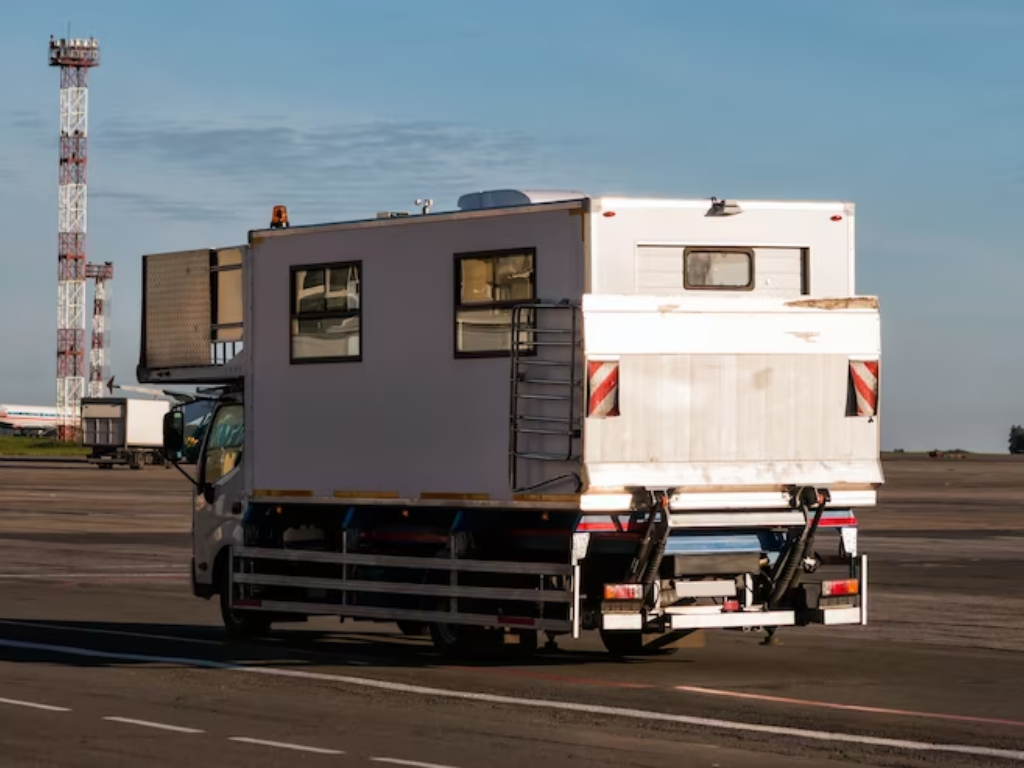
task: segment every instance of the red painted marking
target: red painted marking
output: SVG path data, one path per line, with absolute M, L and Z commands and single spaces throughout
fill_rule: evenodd
M 838 517 L 831 518 L 823 517 L 819 524 L 820 527 L 850 527 L 857 526 L 858 522 L 855 517 L 846 517 L 842 518 Z
M 689 686 L 676 686 L 676 690 L 693 693 L 797 705 L 799 706 L 823 708 L 870 713 L 965 722 L 972 722 L 1020 727 L 1024 727 L 1024 721 L 917 711 L 859 705 L 851 705 L 740 692 Z
M 594 532 L 598 531 L 615 532 L 619 530 L 615 524 L 610 522 L 581 522 L 577 527 L 577 531 L 589 531 Z
M 878 361 L 857 361 L 850 363 L 850 372 L 855 390 L 859 397 L 857 410 L 858 415 L 867 416 L 874 415 L 877 411 L 878 375 Z M 874 383 L 870 384 L 865 378 L 865 373 L 874 379 Z
M 591 389 L 588 405 L 588 415 L 593 415 L 601 405 L 618 387 L 618 363 L 607 361 L 589 361 L 588 366 L 588 376 Z M 610 373 L 594 388 L 593 386 L 596 376 L 606 366 L 610 366 Z M 607 416 L 619 416 L 617 394 Z
M 866 405 L 873 413 L 875 405 L 875 393 L 863 379 L 856 372 L 854 375 L 854 384 L 857 391 L 864 399 L 866 401 Z

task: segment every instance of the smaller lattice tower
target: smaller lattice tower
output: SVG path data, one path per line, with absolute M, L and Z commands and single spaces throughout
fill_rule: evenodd
M 113 278 L 113 262 L 107 262 L 103 264 L 86 264 L 86 279 L 94 281 L 94 294 L 89 363 L 89 377 L 87 391 L 87 396 L 93 398 L 103 397 L 104 382 L 108 380 L 110 371 L 109 316 L 109 283 Z

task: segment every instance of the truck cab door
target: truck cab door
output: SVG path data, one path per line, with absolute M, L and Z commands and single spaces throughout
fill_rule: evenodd
M 240 404 L 226 404 L 219 407 L 212 418 L 199 459 L 198 488 L 195 496 L 192 531 L 193 540 L 194 576 L 197 585 L 214 586 L 214 566 L 217 554 L 223 547 L 240 542 L 245 481 L 242 466 L 244 442 L 244 407 Z

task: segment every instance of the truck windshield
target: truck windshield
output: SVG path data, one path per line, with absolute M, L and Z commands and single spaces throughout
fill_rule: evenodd
M 243 405 L 228 405 L 222 407 L 217 411 L 210 429 L 204 464 L 204 481 L 210 484 L 215 483 L 239 464 L 241 458 L 244 440 L 244 426 Z

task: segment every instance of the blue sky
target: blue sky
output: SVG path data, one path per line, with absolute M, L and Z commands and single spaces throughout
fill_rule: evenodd
M 0 402 L 52 403 L 55 371 L 58 73 L 45 64 L 49 35 L 97 36 L 103 64 L 91 74 L 89 260 L 113 260 L 113 371 L 122 383 L 133 382 L 138 353 L 140 253 L 243 243 L 247 229 L 266 224 L 273 204 L 286 203 L 294 224 L 363 216 L 384 209 L 410 209 L 416 197 L 430 196 L 442 210 L 467 190 L 512 186 L 582 189 L 593 194 L 850 199 L 858 204 L 859 290 L 881 296 L 885 361 L 883 441 L 886 447 L 1004 450 L 1010 424 L 1024 422 L 1024 311 L 1018 296 L 1024 281 L 1024 253 L 1016 229 L 1024 196 L 1024 69 L 1017 53 L 1024 26 L 1024 4 L 1017 0 L 918 0 L 685 2 L 681 0 L 528 0 L 348 1 L 178 0 L 170 2 L 51 0 L 5 7 L 0 33 L 0 71 L 5 72 L 0 120 L 0 270 Z

